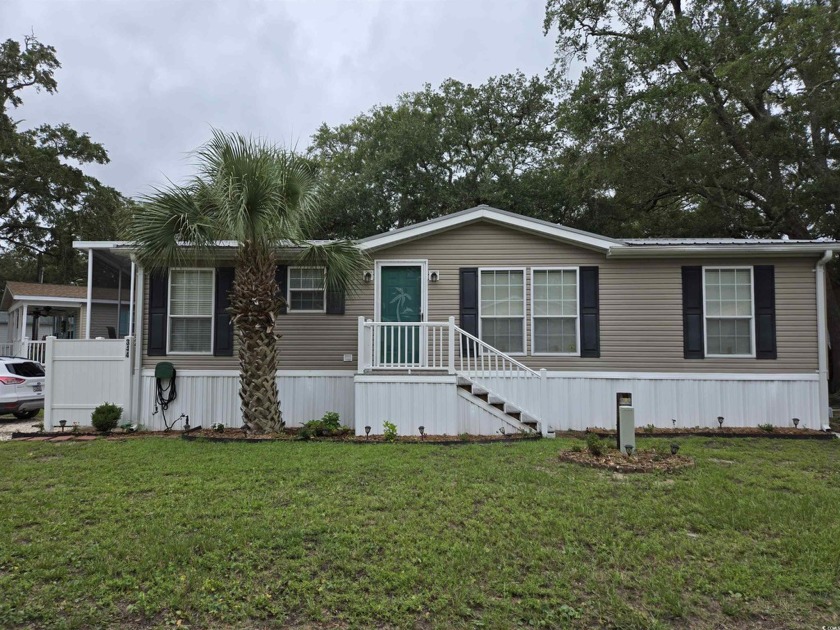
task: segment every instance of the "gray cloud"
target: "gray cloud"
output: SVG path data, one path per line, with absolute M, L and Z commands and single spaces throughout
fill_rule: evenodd
M 112 162 L 88 171 L 130 196 L 145 192 L 169 179 L 179 181 L 191 172 L 187 153 L 208 138 L 210 126 L 262 136 L 303 149 L 320 123 L 338 124 L 378 104 L 392 102 L 398 93 L 419 89 L 425 83 L 438 84 L 449 76 L 472 84 L 519 68 L 528 74 L 541 73 L 552 61 L 553 41 L 542 36 L 543 0 L 511 1 L 494 0 L 358 2 L 354 0 L 324 2 L 144 0 L 117 1 L 5 0 L 0 7 L 1 37 L 19 39 L 32 30 L 43 43 L 54 45 L 63 67 L 57 74 L 60 90 L 55 96 L 26 92 L 24 106 L 14 115 L 30 124 L 67 122 L 105 145 Z

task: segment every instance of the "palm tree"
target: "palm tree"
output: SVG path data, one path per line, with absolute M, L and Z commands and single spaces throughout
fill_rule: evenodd
M 218 240 L 237 242 L 236 271 L 229 309 L 239 345 L 240 397 L 244 424 L 253 431 L 280 431 L 283 425 L 276 382 L 277 353 L 275 319 L 286 299 L 279 295 L 275 275 L 278 247 L 293 253 L 302 265 L 326 266 L 326 286 L 329 291 L 353 289 L 365 265 L 364 255 L 348 240 L 324 244 L 307 241 L 318 226 L 318 187 L 315 175 L 307 162 L 296 154 L 259 140 L 213 130 L 212 139 L 196 151 L 198 174 L 185 185 L 156 189 L 144 202 L 133 218 L 131 235 L 141 264 L 149 270 L 160 269 L 208 259 L 211 249 Z

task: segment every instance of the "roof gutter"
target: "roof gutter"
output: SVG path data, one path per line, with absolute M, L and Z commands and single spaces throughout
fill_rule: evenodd
M 829 374 L 828 361 L 827 311 L 825 265 L 833 259 L 835 253 L 831 250 L 825 250 L 824 254 L 817 263 L 815 268 L 816 278 L 816 293 L 818 340 L 819 402 L 819 417 L 820 425 L 828 425 L 830 412 L 829 402 L 828 379 Z
M 636 245 L 618 248 L 610 247 L 607 258 L 643 258 L 647 259 L 656 258 L 691 257 L 739 257 L 760 255 L 805 256 L 812 256 L 817 253 L 840 251 L 840 244 L 827 245 L 823 243 L 815 243 L 784 245 L 757 245 L 717 246 L 711 245 L 665 246 L 661 245 L 647 246 L 640 246 Z

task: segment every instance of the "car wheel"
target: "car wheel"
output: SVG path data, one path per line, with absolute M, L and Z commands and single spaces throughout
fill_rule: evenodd
M 31 410 L 19 412 L 12 414 L 17 418 L 21 420 L 25 420 L 30 419 L 37 415 L 38 411 L 37 409 L 35 410 Z

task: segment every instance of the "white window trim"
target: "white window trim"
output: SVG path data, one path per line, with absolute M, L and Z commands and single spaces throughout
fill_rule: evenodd
M 327 302 L 326 279 L 326 268 L 319 266 L 288 266 L 286 273 L 287 274 L 286 283 L 287 290 L 286 295 L 287 313 L 326 313 Z M 323 271 L 324 277 L 324 286 L 322 290 L 323 296 L 323 309 L 292 309 L 291 294 L 292 290 L 291 285 L 291 269 L 319 269 Z M 296 291 L 317 291 L 314 289 L 293 289 Z
M 580 357 L 580 280 L 579 267 L 531 267 L 530 284 L 531 293 L 530 306 L 531 342 L 530 352 L 532 356 L 557 356 Z M 534 314 L 534 271 L 575 271 L 576 305 L 575 325 L 576 333 L 576 352 L 571 353 L 551 352 L 537 352 L 535 349 L 535 330 L 534 321 L 536 317 Z M 553 318 L 562 319 L 566 317 L 560 317 L 554 316 Z M 543 317 L 549 319 L 553 317 Z
M 168 274 L 167 299 L 167 316 L 166 355 L 178 355 L 211 356 L 214 354 L 215 320 L 215 309 L 216 269 L 205 267 L 179 267 L 170 269 Z M 170 348 L 172 329 L 170 323 L 173 317 L 178 319 L 199 318 L 208 318 L 205 316 L 173 316 L 171 311 L 172 283 L 172 271 L 210 271 L 212 274 L 211 289 L 212 293 L 211 304 L 212 305 L 210 318 L 211 322 L 210 333 L 210 350 L 205 352 L 172 351 Z
M 702 266 L 702 292 L 703 314 L 704 338 L 704 356 L 707 358 L 722 358 L 726 359 L 737 358 L 756 358 L 755 317 L 755 297 L 754 270 L 753 266 L 715 266 Z M 706 271 L 750 270 L 750 303 L 751 307 L 750 320 L 750 346 L 751 350 L 750 354 L 710 354 L 708 351 L 708 329 L 707 320 L 709 317 L 706 311 Z M 731 319 L 740 320 L 747 319 L 746 316 L 711 316 L 712 319 Z
M 518 271 L 522 273 L 522 297 L 523 313 L 522 317 L 523 327 L 522 346 L 523 350 L 520 352 L 503 352 L 509 356 L 527 356 L 527 336 L 528 332 L 527 327 L 528 320 L 527 305 L 527 267 L 513 267 L 504 266 L 500 267 L 478 267 L 478 338 L 483 341 L 482 332 L 482 321 L 483 319 L 481 305 L 482 301 L 481 296 L 481 274 L 486 271 Z

